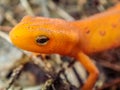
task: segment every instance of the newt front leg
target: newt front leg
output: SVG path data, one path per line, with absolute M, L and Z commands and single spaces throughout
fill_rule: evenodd
M 97 79 L 98 79 L 99 73 L 98 69 L 97 68 L 93 63 L 89 57 L 83 53 L 81 52 L 79 52 L 77 56 L 76 56 L 79 61 L 90 74 L 83 87 L 82 86 L 82 90 L 92 90 L 92 88 L 93 88 L 95 84 Z

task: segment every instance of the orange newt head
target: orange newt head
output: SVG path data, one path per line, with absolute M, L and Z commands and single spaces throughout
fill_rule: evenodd
M 30 51 L 40 53 L 50 54 L 53 53 L 57 53 L 65 55 L 70 53 L 71 52 L 73 48 L 79 40 L 78 40 L 79 35 L 75 29 L 71 24 L 66 21 L 59 19 L 53 19 L 41 17 L 37 17 L 25 16 L 20 23 L 13 28 L 13 29 L 10 33 L 10 37 L 14 45 L 15 45 L 20 48 Z

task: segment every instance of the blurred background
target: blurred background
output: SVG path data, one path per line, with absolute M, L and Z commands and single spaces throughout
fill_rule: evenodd
M 81 64 L 76 61 L 72 58 L 65 56 L 61 56 L 56 54 L 52 55 L 37 54 L 33 54 L 29 52 L 21 50 L 12 45 L 8 35 L 10 31 L 25 15 L 40 16 L 54 18 L 60 18 L 71 21 L 76 20 L 82 19 L 104 11 L 117 3 L 119 3 L 119 0 L 0 0 L 0 90 L 80 90 L 81 87 L 86 79 L 88 75 L 88 73 L 84 69 Z M 102 52 L 95 55 L 89 56 L 95 60 L 93 60 L 99 69 L 101 73 L 99 79 L 96 84 L 94 88 L 96 89 L 94 90 L 120 90 L 120 50 L 118 47 L 117 49 L 113 49 L 108 51 Z

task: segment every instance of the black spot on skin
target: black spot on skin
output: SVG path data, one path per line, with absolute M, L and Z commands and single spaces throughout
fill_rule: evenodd
M 105 31 L 101 31 L 98 33 L 102 36 L 105 36 L 106 34 L 106 32 Z
M 89 28 L 87 27 L 84 28 L 86 34 L 89 34 L 90 32 Z
M 87 30 L 86 33 L 89 34 L 90 32 L 90 30 Z
M 116 24 L 112 24 L 112 27 L 115 28 L 118 26 Z

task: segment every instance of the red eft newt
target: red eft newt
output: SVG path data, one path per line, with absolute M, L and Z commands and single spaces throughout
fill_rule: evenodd
M 42 17 L 39 17 L 25 16 L 18 25 L 16 25 L 10 33 L 10 37 L 12 41 L 17 47 L 30 51 L 40 53 L 51 54 L 56 53 L 73 57 L 77 59 L 85 68 L 89 73 L 88 79 L 86 81 L 82 88 L 82 90 L 92 90 L 97 79 L 99 75 L 99 71 L 98 70 L 89 57 L 89 55 L 95 53 L 110 49 L 119 47 L 120 45 L 120 3 L 109 9 L 101 13 L 92 16 L 85 19 L 74 21 L 68 21 L 60 19 L 54 19 Z

